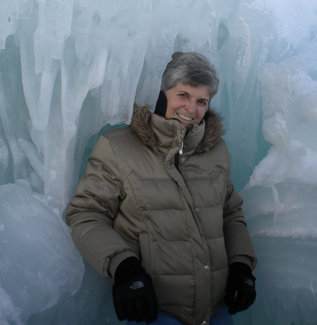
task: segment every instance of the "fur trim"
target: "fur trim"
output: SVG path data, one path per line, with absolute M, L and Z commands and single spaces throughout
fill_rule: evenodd
M 224 126 L 223 124 L 223 120 L 220 114 L 216 112 L 213 109 L 209 109 L 211 110 L 208 110 L 205 116 L 205 130 L 203 138 L 199 144 L 196 150 L 196 153 L 201 153 L 207 151 L 208 151 L 217 143 L 220 138 L 225 132 Z
M 147 107 L 139 107 L 135 106 L 132 118 L 131 125 L 132 130 L 136 132 L 144 144 L 151 148 L 154 152 L 158 152 L 157 140 L 153 131 L 150 125 L 151 114 Z M 196 149 L 196 153 L 201 153 L 209 150 L 217 143 L 220 138 L 224 133 L 224 128 L 222 118 L 218 113 L 211 109 L 212 110 L 208 110 L 205 116 L 205 130 L 203 138 Z
M 131 122 L 131 126 L 132 130 L 136 132 L 137 134 L 141 139 L 143 143 L 149 147 L 155 152 L 157 153 L 158 151 L 157 141 L 153 131 L 150 125 L 151 114 L 149 110 L 145 107 L 137 107 L 135 104 L 133 114 Z

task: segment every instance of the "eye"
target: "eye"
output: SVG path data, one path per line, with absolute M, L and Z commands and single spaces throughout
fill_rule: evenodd
M 201 105 L 206 106 L 207 104 L 207 102 L 203 100 L 200 100 L 198 101 Z
M 187 97 L 187 94 L 183 93 L 180 93 L 179 96 L 185 98 Z

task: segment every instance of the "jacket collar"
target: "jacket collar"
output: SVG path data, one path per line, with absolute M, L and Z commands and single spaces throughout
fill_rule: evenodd
M 147 108 L 143 107 L 142 108 L 135 106 L 131 123 L 131 127 L 137 134 L 145 145 L 146 145 L 156 152 L 160 151 L 165 155 L 170 154 L 175 155 L 180 148 L 182 141 L 184 144 L 183 150 L 185 155 L 192 154 L 193 152 L 200 153 L 210 150 L 218 141 L 224 133 L 224 129 L 221 116 L 213 110 L 209 110 L 206 114 L 203 122 L 198 125 L 194 125 L 188 133 L 185 139 L 186 129 L 178 120 L 167 120 L 164 118 L 150 112 Z

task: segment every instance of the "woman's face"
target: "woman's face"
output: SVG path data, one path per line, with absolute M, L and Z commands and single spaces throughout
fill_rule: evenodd
M 202 119 L 203 118 L 208 106 L 210 96 L 209 94 L 208 87 L 206 86 L 193 87 L 189 85 L 185 85 L 179 82 L 176 86 L 170 89 L 166 93 L 167 103 L 167 107 L 166 111 L 165 118 L 168 119 L 174 118 L 179 120 L 181 124 L 187 127 L 193 124 L 199 124 Z

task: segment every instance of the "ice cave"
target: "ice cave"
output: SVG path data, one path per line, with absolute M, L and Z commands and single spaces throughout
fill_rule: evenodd
M 235 325 L 317 325 L 317 0 L 0 0 L 0 325 L 80 325 L 119 324 L 113 309 L 111 297 L 111 283 L 105 280 L 85 262 L 75 248 L 64 220 L 65 209 L 83 172 L 90 152 L 100 134 L 130 122 L 134 102 L 154 108 L 159 91 L 162 72 L 174 51 L 197 51 L 207 56 L 217 69 L 220 81 L 219 91 L 211 103 L 224 117 L 227 132 L 224 137 L 231 153 L 233 181 L 244 201 L 243 207 L 259 262 L 254 274 L 257 278 L 257 301 L 248 311 L 237 314 L 234 318 Z

